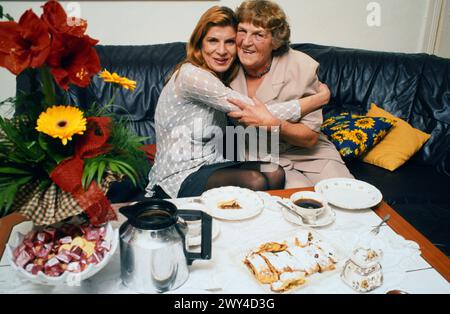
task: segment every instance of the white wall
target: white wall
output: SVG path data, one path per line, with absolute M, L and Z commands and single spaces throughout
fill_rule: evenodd
M 450 0 L 446 0 L 443 4 L 441 17 L 440 24 L 438 32 L 438 37 L 436 45 L 436 55 L 447 58 L 450 58 Z
M 380 0 L 376 1 L 364 0 L 277 0 L 286 12 L 291 23 L 293 43 L 308 42 L 320 44 L 385 51 L 413 52 L 425 52 L 425 48 L 430 3 L 435 0 Z M 101 44 L 123 45 L 128 44 L 148 44 L 187 40 L 197 20 L 206 9 L 213 5 L 224 5 L 236 8 L 242 0 L 223 0 L 219 1 L 120 1 L 78 2 L 81 6 L 81 17 L 88 21 L 87 34 L 94 38 L 99 39 Z M 2 1 L 4 11 L 9 13 L 17 20 L 26 9 L 31 8 L 37 13 L 41 13 L 40 6 L 45 2 L 22 2 Z M 15 77 L 4 69 L 0 67 L 0 99 L 4 99 L 15 94 Z M 381 10 L 381 25 L 377 27 L 368 27 L 366 20 L 369 13 L 366 8 L 370 2 L 379 3 Z M 62 2 L 65 7 L 68 2 Z

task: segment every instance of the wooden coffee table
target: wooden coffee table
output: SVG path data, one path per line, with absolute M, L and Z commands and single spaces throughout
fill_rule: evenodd
M 420 246 L 421 252 L 421 256 L 438 272 L 450 283 L 450 259 L 435 246 L 423 235 L 418 231 L 385 202 L 381 202 L 373 211 L 381 218 L 390 213 L 391 217 L 388 223 L 389 227 L 393 229 L 398 234 L 404 237 L 405 239 L 414 241 Z M 0 260 L 3 254 L 5 246 L 8 241 L 11 232 L 15 225 L 27 220 L 26 218 L 18 214 L 14 213 L 0 219 Z M 299 189 L 275 190 L 269 192 L 270 194 L 287 198 L 292 194 L 298 191 L 305 190 L 313 190 L 313 188 L 303 188 Z

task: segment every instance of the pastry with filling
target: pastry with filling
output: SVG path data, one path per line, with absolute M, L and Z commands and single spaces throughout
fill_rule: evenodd
M 236 199 L 232 199 L 230 200 L 222 201 L 218 202 L 217 207 L 220 209 L 240 209 L 242 208 L 239 203 L 238 203 Z
M 286 250 L 288 246 L 287 245 L 286 243 L 270 242 L 268 242 L 261 245 L 254 251 L 255 253 L 272 252 L 280 252 Z
M 335 264 L 327 255 L 322 249 L 314 245 L 312 245 L 307 248 L 306 249 L 310 255 L 314 258 L 319 266 L 319 272 L 323 273 L 322 272 L 335 269 Z
M 299 262 L 301 266 L 300 269 L 305 272 L 309 275 L 313 274 L 319 271 L 320 269 L 319 265 L 314 257 L 310 255 L 307 247 L 303 248 L 295 247 L 289 247 L 288 252 Z
M 336 253 L 334 249 L 327 243 L 321 241 L 317 243 L 317 246 L 330 258 L 332 262 L 336 264 L 338 261 Z
M 298 232 L 295 238 L 295 245 L 299 247 L 305 247 L 309 245 L 313 239 L 313 235 L 309 231 L 305 230 L 301 230 L 303 231 Z
M 300 262 L 287 251 L 284 251 L 276 253 L 269 252 L 265 252 L 260 254 L 272 270 L 274 272 L 278 273 L 279 275 L 285 272 L 303 271 L 304 269 L 303 264 Z
M 280 275 L 280 276 L 279 280 L 271 284 L 271 290 L 275 292 L 285 292 L 292 289 L 304 284 L 306 281 L 304 272 L 296 271 L 298 272 L 286 272 Z
M 278 274 L 272 270 L 263 258 L 258 254 L 251 254 L 244 259 L 244 263 L 250 270 L 258 281 L 263 284 L 269 284 L 274 282 L 278 280 L 279 278 Z

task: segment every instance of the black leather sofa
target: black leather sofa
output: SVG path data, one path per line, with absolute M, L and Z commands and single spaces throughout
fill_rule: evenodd
M 392 172 L 355 160 L 346 162 L 357 179 L 363 180 L 375 185 L 383 192 L 384 200 L 388 203 L 446 254 L 450 253 L 450 60 L 424 54 L 409 54 L 378 52 L 322 46 L 310 44 L 293 44 L 293 48 L 304 52 L 311 56 L 321 64 L 319 74 L 320 80 L 328 84 L 332 92 L 331 101 L 324 111 L 325 117 L 345 111 L 360 114 L 365 114 L 372 102 L 395 115 L 407 121 L 415 127 L 432 134 L 431 138 L 413 158 L 397 170 Z M 149 137 L 146 143 L 155 143 L 153 118 L 157 101 L 166 79 L 176 65 L 185 55 L 185 43 L 169 43 L 167 44 L 140 46 L 97 46 L 103 67 L 138 81 L 138 87 L 134 93 L 119 92 L 113 111 L 127 120 L 130 127 L 138 134 Z M 71 102 L 83 107 L 93 101 L 103 102 L 110 94 L 112 90 L 96 77 L 88 89 L 70 89 Z M 123 201 L 135 197 L 140 192 L 122 185 L 110 188 L 109 197 L 114 201 Z M 29 90 L 37 87 L 36 82 L 28 72 L 17 78 L 17 90 Z

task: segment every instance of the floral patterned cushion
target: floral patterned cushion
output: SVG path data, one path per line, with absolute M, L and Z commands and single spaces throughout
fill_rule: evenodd
M 391 128 L 395 123 L 393 119 L 354 115 L 349 113 L 343 113 L 339 115 L 331 117 L 322 123 L 321 130 L 337 148 L 343 158 L 357 158 L 363 155 L 371 149 L 383 139 Z

